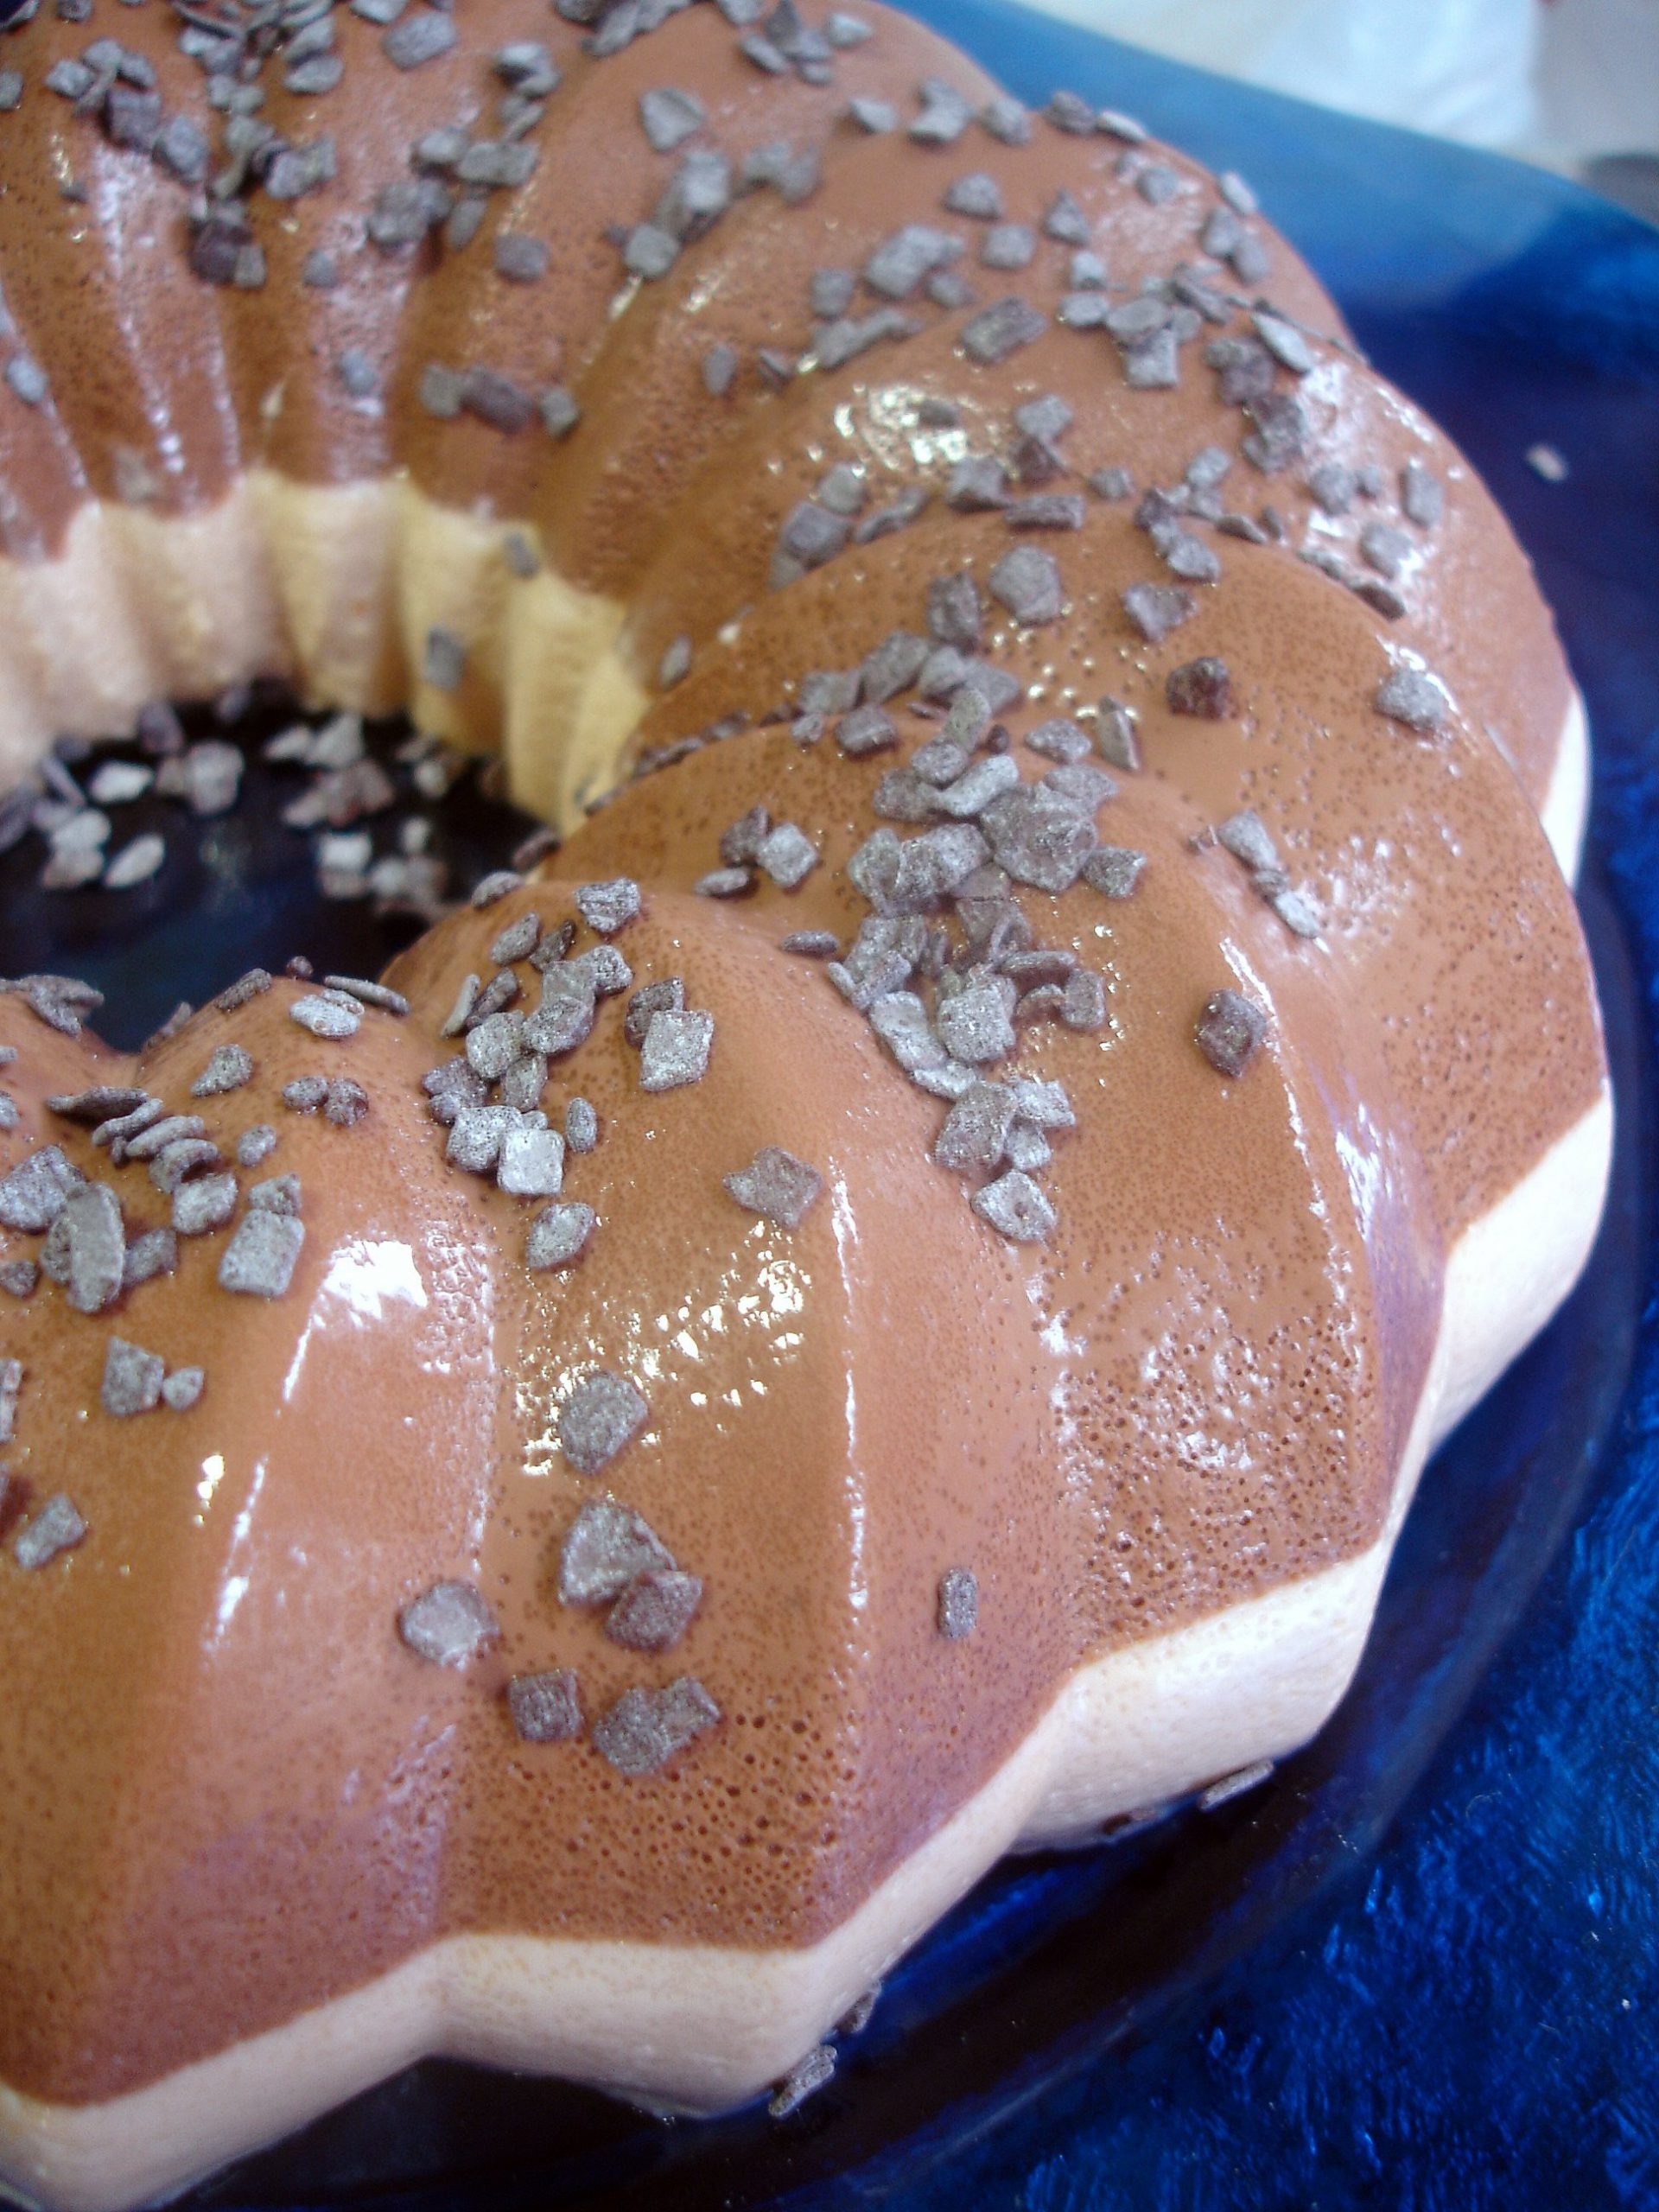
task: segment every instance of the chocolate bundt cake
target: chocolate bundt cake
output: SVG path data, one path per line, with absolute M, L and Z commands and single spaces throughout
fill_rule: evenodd
M 1248 1772 L 1306 1740 L 1344 1693 L 1425 1455 L 1560 1303 L 1594 1235 L 1611 1124 L 1594 990 L 1569 888 L 1586 786 L 1583 721 L 1529 565 L 1466 461 L 1377 375 L 1249 194 L 1069 95 L 1029 114 L 940 40 L 889 11 L 639 0 L 28 0 L 0 51 L 0 771 L 15 782 L 62 735 L 124 736 L 145 708 L 259 677 L 502 757 L 511 790 L 565 837 L 531 874 L 491 876 L 378 980 L 256 970 L 130 1056 L 99 1046 L 86 986 L 32 975 L 0 993 L 0 2179 L 29 2200 L 92 2212 L 171 2190 L 431 2051 L 556 2073 L 688 2111 L 823 2078 L 836 2022 L 1003 1851 L 1065 1840 Z

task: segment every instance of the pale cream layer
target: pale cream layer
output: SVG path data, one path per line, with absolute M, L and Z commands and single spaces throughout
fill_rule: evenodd
M 1608 1090 L 1450 1250 L 1437 1346 L 1379 1539 L 1353 1559 L 1079 1669 L 995 1775 L 833 1932 L 809 1948 L 762 1950 L 465 1935 L 434 1945 L 365 1987 L 130 2094 L 85 2107 L 48 2105 L 0 2086 L 0 2184 L 22 2201 L 66 2212 L 110 2212 L 169 2193 L 428 2055 L 445 2054 L 575 2079 L 656 2105 L 705 2112 L 739 2103 L 784 2073 L 1007 1850 L 1084 1840 L 1108 1818 L 1185 1795 L 1224 1772 L 1285 1755 L 1312 1737 L 1344 1693 L 1357 1663 L 1390 1554 L 1427 1453 L 1560 1306 L 1586 1261 L 1605 1198 L 1613 1129 Z

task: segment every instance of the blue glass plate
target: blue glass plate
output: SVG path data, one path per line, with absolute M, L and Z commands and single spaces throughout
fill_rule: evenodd
M 398 2206 L 422 2212 L 516 2212 L 516 2208 L 1004 2207 L 1058 2212 L 1158 2207 L 1580 2207 L 1659 2202 L 1659 1309 L 1654 1303 L 1653 1082 L 1659 959 L 1659 232 L 1549 175 L 1233 86 L 988 0 L 926 0 L 925 15 L 1033 104 L 1061 84 L 1141 115 L 1159 135 L 1252 179 L 1267 211 L 1319 270 L 1377 364 L 1445 423 L 1480 467 L 1535 558 L 1589 702 L 1599 758 L 1584 906 L 1603 990 L 1621 1116 L 1612 1204 L 1588 1278 L 1558 1321 L 1436 1458 L 1403 1537 L 1357 1687 L 1321 1738 L 1251 1796 L 1090 1854 L 1015 1861 L 992 1875 L 898 1972 L 830 2088 L 790 2120 L 658 2125 L 586 2094 L 436 2063 L 416 2069 L 200 2192 L 201 2207 Z M 318 903 L 302 843 L 275 822 L 276 785 L 190 843 L 176 834 L 165 876 L 125 901 L 41 896 L 16 855 L 0 869 L 0 967 L 73 969 L 112 991 L 111 1034 L 125 1043 L 246 962 L 306 953 L 361 972 L 391 949 L 365 910 Z M 518 832 L 506 810 L 470 801 L 445 826 L 462 866 L 500 855 Z M 1567 457 L 1568 481 L 1546 484 L 1523 458 L 1541 440 Z

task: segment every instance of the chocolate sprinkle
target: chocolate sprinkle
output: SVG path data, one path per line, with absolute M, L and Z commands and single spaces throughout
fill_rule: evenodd
M 938 1633 L 946 1639 L 959 1640 L 973 1635 L 978 1619 L 978 1589 L 976 1576 L 966 1568 L 951 1568 L 941 1576 L 938 1588 L 937 1620 Z
M 561 1603 L 579 1607 L 611 1603 L 642 1573 L 674 1570 L 675 1560 L 642 1517 L 612 1498 L 583 1504 L 563 1540 L 561 1549 L 558 1592 Z
M 776 2086 L 766 2106 L 769 2116 L 777 2120 L 785 2118 L 834 2077 L 837 2061 L 834 2046 L 822 2043 L 808 2052 Z
M 304 1242 L 305 1230 L 302 1221 L 262 1210 L 246 1213 L 221 1256 L 217 1279 L 221 1287 L 229 1292 L 274 1299 L 288 1291 Z
M 646 1653 L 669 1650 L 680 1641 L 701 1600 L 703 1585 L 698 1577 L 674 1569 L 651 1568 L 637 1575 L 620 1596 L 606 1619 L 605 1632 L 610 1639 L 628 1649 Z
M 1011 1243 L 1042 1243 L 1052 1231 L 1058 1220 L 1053 1208 L 1039 1186 L 1022 1170 L 1012 1169 L 974 1194 L 970 1201 L 973 1211 Z
M 20 1531 L 14 1542 L 12 1552 L 20 1567 L 31 1571 L 40 1570 L 64 1551 L 79 1545 L 87 1532 L 86 1524 L 66 1493 L 57 1493 L 48 1499 L 30 1522 Z
M 255 1066 L 250 1054 L 240 1046 L 228 1045 L 216 1047 L 205 1071 L 191 1086 L 191 1096 L 201 1097 L 221 1095 L 241 1087 L 251 1080 Z
M 1445 726 L 1451 702 L 1437 678 L 1408 668 L 1395 668 L 1380 683 L 1373 699 L 1378 712 L 1421 734 L 1433 734 Z
M 1212 656 L 1205 656 L 1175 668 L 1166 677 L 1166 700 L 1173 713 L 1211 720 L 1226 719 L 1233 711 L 1230 672 L 1224 661 Z
M 1256 1001 L 1229 988 L 1216 992 L 1206 1002 L 1196 1028 L 1196 1041 L 1207 1061 L 1223 1075 L 1235 1078 L 1242 1074 L 1266 1035 L 1268 1020 L 1266 1009 Z
M 621 1450 L 645 1421 L 649 1410 L 645 1401 L 631 1381 L 601 1369 L 578 1384 L 560 1411 L 557 1425 L 560 1444 L 575 1471 L 586 1476 L 595 1475 Z
M 521 1741 L 539 1744 L 568 1741 L 579 1738 L 583 1729 L 576 1675 L 573 1670 L 563 1669 L 512 1676 L 507 1687 L 508 1707 L 514 1728 Z
M 103 1410 L 112 1417 L 128 1418 L 152 1410 L 158 1404 L 166 1362 L 158 1355 L 145 1351 L 115 1335 L 108 1342 L 100 1392 Z
M 420 1657 L 437 1665 L 463 1667 L 486 1646 L 499 1640 L 500 1629 L 493 1610 L 473 1582 L 457 1580 L 438 1582 L 404 1604 L 397 1614 L 397 1632 L 407 1647 Z
M 635 1778 L 655 1771 L 720 1719 L 719 1707 L 695 1677 L 682 1676 L 661 1691 L 629 1688 L 594 1726 L 591 1737 L 596 1749 L 620 1774 Z
M 534 1273 L 568 1266 L 579 1257 L 593 1232 L 597 1219 L 592 1208 L 578 1201 L 549 1206 L 532 1222 L 526 1242 L 525 1265 Z
M 779 1147 L 763 1147 L 756 1152 L 751 1166 L 724 1176 L 724 1186 L 739 1205 L 787 1230 L 794 1230 L 823 1192 L 823 1179 L 817 1171 Z

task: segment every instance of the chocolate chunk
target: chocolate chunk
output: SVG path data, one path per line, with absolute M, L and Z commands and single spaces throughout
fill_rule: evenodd
M 1083 1033 L 1096 1032 L 1105 1026 L 1107 1016 L 1107 994 L 1103 978 L 1092 971 L 1079 969 L 1066 981 L 1059 1016 L 1067 1027 Z
M 1205 1058 L 1223 1075 L 1235 1078 L 1243 1073 L 1265 1036 L 1269 1021 L 1266 1009 L 1252 999 L 1228 988 L 1216 992 L 1205 1003 L 1196 1028 L 1196 1040 Z
M 325 987 L 331 992 L 346 995 L 366 1007 L 388 1013 L 398 1018 L 406 1018 L 410 1011 L 409 1000 L 401 994 L 378 982 L 362 978 L 329 974 L 323 978 Z
M 226 1291 L 271 1299 L 283 1295 L 289 1287 L 306 1235 L 301 1221 L 261 1210 L 245 1214 L 223 1253 L 218 1273 L 219 1284 Z
M 959 1640 L 972 1635 L 978 1623 L 978 1589 L 976 1577 L 969 1569 L 952 1567 L 941 1576 L 938 1588 L 937 1620 L 938 1633 L 946 1639 Z
M 930 632 L 939 642 L 972 651 L 979 645 L 982 632 L 982 601 L 974 579 L 965 573 L 937 577 L 930 582 L 927 594 L 927 621 Z
M 1037 340 L 1047 328 L 1047 318 L 1019 296 L 1009 296 L 977 313 L 964 325 L 959 336 L 962 347 L 970 359 L 983 365 L 1000 364 L 1018 350 Z
M 445 1154 L 447 1163 L 472 1173 L 486 1173 L 494 1170 L 507 1129 L 518 1124 L 518 1114 L 503 1104 L 460 1107 L 452 1119 Z
M 641 1573 L 675 1569 L 673 1557 L 641 1516 L 611 1498 L 584 1504 L 564 1537 L 561 1549 L 558 1594 L 563 1605 L 582 1606 L 610 1603 Z
M 1127 899 L 1134 893 L 1146 866 L 1146 855 L 1131 849 L 1102 845 L 1086 857 L 1080 871 L 1082 880 L 1102 895 L 1115 899 Z
M 556 1196 L 562 1186 L 565 1145 L 562 1134 L 551 1129 L 521 1126 L 506 1129 L 503 1134 L 497 1162 L 497 1185 L 509 1195 L 535 1198 Z
M 1397 666 L 1382 680 L 1373 696 L 1376 711 L 1421 734 L 1433 734 L 1444 727 L 1450 709 L 1450 700 L 1440 682 L 1427 673 Z
M 90 1315 L 103 1311 L 118 1294 L 122 1287 L 125 1242 L 119 1204 L 113 1192 L 99 1183 L 85 1183 L 68 1193 L 62 1210 L 48 1233 L 48 1246 L 55 1246 L 61 1239 L 65 1264 L 61 1272 L 48 1266 L 47 1251 L 42 1249 L 41 1267 L 66 1287 L 68 1301 L 76 1311 Z
M 582 1718 L 575 1672 L 563 1669 L 512 1676 L 506 1691 L 512 1722 L 521 1741 L 538 1744 L 574 1740 L 582 1733 Z
M 163 1358 L 112 1335 L 108 1343 L 101 1386 L 101 1402 L 105 1412 L 113 1417 L 129 1418 L 153 1409 L 158 1402 L 166 1365 Z
M 567 1202 L 545 1208 L 532 1223 L 526 1240 L 525 1265 L 533 1272 L 567 1267 L 581 1255 L 594 1228 L 596 1217 L 592 1208 L 580 1202 Z
M 15 1359 L 0 1360 L 0 1444 L 14 1441 L 16 1412 L 23 1375 L 22 1363 Z
M 1049 791 L 1022 787 L 997 798 L 979 818 L 996 862 L 1014 879 L 1053 893 L 1063 892 L 1076 881 L 1084 859 L 1098 841 L 1093 824 L 1074 804 Z
M 13 1554 L 19 1567 L 28 1571 L 38 1571 L 63 1552 L 77 1546 L 87 1534 L 86 1524 L 66 1493 L 57 1493 L 48 1499 L 29 1523 L 20 1531 L 13 1543 Z
M 344 1003 L 340 999 L 308 995 L 292 1002 L 288 1009 L 290 1019 L 315 1037 L 337 1042 L 354 1036 L 360 1026 L 361 1014 L 356 1007 Z
M 230 1045 L 216 1047 L 212 1055 L 207 1068 L 191 1086 L 191 1096 L 199 1097 L 220 1095 L 238 1089 L 251 1081 L 254 1071 L 251 1056 L 240 1046 Z
M 596 933 L 605 937 L 613 936 L 639 914 L 641 902 L 639 885 L 630 878 L 616 878 L 607 881 L 583 885 L 575 893 L 575 903 L 583 918 Z
M 604 1632 L 613 1641 L 633 1650 L 650 1652 L 667 1651 L 678 1643 L 695 1614 L 701 1599 L 703 1585 L 698 1577 L 676 1570 L 652 1568 L 640 1573 L 622 1592 L 607 1617 Z
M 384 32 L 380 44 L 387 58 L 398 70 L 411 70 L 443 55 L 456 45 L 458 32 L 450 16 L 428 8 L 404 16 Z
M 1214 656 L 1205 656 L 1171 670 L 1165 682 L 1166 701 L 1173 712 L 1185 715 L 1213 720 L 1225 719 L 1233 712 L 1230 678 L 1226 664 Z
M 190 1366 L 175 1370 L 165 1377 L 162 1386 L 162 1397 L 164 1403 L 174 1412 L 187 1412 L 200 1401 L 205 1384 L 205 1371 L 200 1367 Z
M 1052 556 L 1033 545 L 1020 545 L 1002 556 L 990 573 L 988 582 L 991 594 L 1018 623 L 1039 626 L 1058 620 L 1063 607 L 1064 594 L 1058 568 Z
M 67 1194 L 84 1180 L 57 1145 L 33 1152 L 0 1182 L 0 1226 L 36 1235 L 48 1230 L 62 1210 Z
M 1281 864 L 1276 847 L 1264 823 L 1253 810 L 1241 810 L 1217 826 L 1216 837 L 1225 849 L 1251 870 L 1280 870 Z
M 705 1012 L 664 1010 L 652 1014 L 641 1050 L 641 1085 L 647 1092 L 658 1092 L 701 1081 L 707 1071 L 714 1032 L 714 1016 Z
M 973 1194 L 970 1202 L 973 1211 L 1008 1241 L 1018 1243 L 1044 1242 L 1055 1228 L 1058 1216 L 1039 1187 L 1022 1170 L 1013 1169 Z
M 1015 1095 L 1004 1084 L 976 1080 L 952 1106 L 935 1143 L 933 1156 L 938 1165 L 958 1173 L 990 1172 L 1000 1163 L 1016 1112 Z
M 169 1228 L 158 1228 L 143 1232 L 129 1245 L 124 1255 L 122 1285 L 123 1290 L 130 1290 L 158 1276 L 172 1273 L 177 1265 L 177 1241 L 175 1232 Z
M 637 1047 L 642 1047 L 653 1015 L 661 1011 L 683 1011 L 684 1007 L 684 986 L 681 978 L 672 977 L 644 985 L 631 996 L 625 1015 L 624 1033 L 627 1041 Z
M 438 1582 L 404 1604 L 397 1615 L 397 1631 L 404 1644 L 420 1657 L 435 1664 L 455 1667 L 464 1666 L 486 1647 L 498 1641 L 501 1630 L 493 1611 L 474 1582 L 455 1580 Z
M 326 1079 L 320 1077 L 304 1077 L 295 1079 L 284 1086 L 281 1095 L 284 1104 L 293 1110 L 304 1113 L 314 1113 L 320 1109 L 326 1101 L 328 1087 Z
M 749 1167 L 724 1176 L 724 1186 L 739 1205 L 790 1230 L 795 1230 L 823 1191 L 823 1179 L 818 1172 L 779 1147 L 760 1147 Z
M 248 1205 L 251 1209 L 266 1211 L 287 1217 L 299 1217 L 302 1211 L 302 1190 L 300 1177 L 290 1173 L 269 1179 L 253 1186 L 248 1193 Z
M 1408 461 L 1400 472 L 1399 486 L 1402 509 L 1408 520 L 1419 527 L 1427 531 L 1437 527 L 1443 517 L 1445 499 L 1443 485 L 1423 463 L 1414 458 Z
M 791 822 L 776 825 L 763 840 L 755 856 L 760 866 L 779 888 L 791 891 L 798 887 L 818 864 L 820 855 L 805 834 Z
M 1174 629 L 1191 618 L 1198 606 L 1192 593 L 1179 586 L 1137 584 L 1123 591 L 1122 602 L 1125 611 L 1144 639 L 1152 644 L 1160 644 Z
M 229 1172 L 181 1184 L 175 1192 L 171 1224 L 181 1236 L 203 1235 L 225 1225 L 234 1211 L 237 1196 L 235 1176 Z
M 591 1737 L 596 1749 L 620 1773 L 633 1778 L 656 1771 L 720 1719 L 719 1708 L 701 1683 L 692 1677 L 682 1676 L 661 1691 L 629 1688 L 594 1726 Z
M 877 752 L 892 749 L 897 743 L 897 732 L 890 717 L 878 706 L 859 707 L 840 719 L 834 732 L 838 747 L 849 757 L 862 758 Z
M 557 1056 L 571 1052 L 590 1034 L 594 1017 L 596 994 L 592 969 L 572 963 L 544 971 L 541 1004 L 524 1024 L 520 1046 L 541 1054 Z
M 0 1290 L 13 1297 L 25 1299 L 32 1295 L 38 1284 L 39 1270 L 35 1263 L 29 1260 L 14 1260 L 0 1264 Z
M 277 1141 L 275 1130 L 268 1125 L 259 1124 L 249 1128 L 238 1141 L 235 1154 L 238 1166 L 250 1169 L 260 1165 L 275 1148 Z
M 952 995 L 942 998 L 936 1012 L 935 1027 L 941 1044 L 955 1060 L 973 1067 L 997 1061 L 1013 1053 L 1017 1042 L 1012 1023 L 1014 989 L 999 977 L 969 984 Z
M 649 1411 L 645 1400 L 630 1381 L 602 1369 L 586 1377 L 573 1391 L 560 1411 L 557 1423 L 560 1443 L 568 1459 L 580 1474 L 594 1475 L 619 1452 L 645 1421 Z
M 467 1033 L 465 1050 L 468 1064 L 486 1083 L 497 1083 L 526 1048 L 525 1018 L 514 1011 L 492 1014 Z
M 831 931 L 810 930 L 791 933 L 779 941 L 779 949 L 785 953 L 813 959 L 834 959 L 839 952 L 839 941 Z
M 815 2046 L 775 2085 L 767 2104 L 768 2115 L 777 2120 L 786 2117 L 833 2079 L 837 2062 L 835 2046 L 826 2043 Z
M 111 1121 L 124 1119 L 149 1103 L 148 1095 L 141 1090 L 115 1086 L 98 1086 L 73 1094 L 58 1094 L 49 1096 L 46 1103 L 56 1116 L 95 1128 Z

